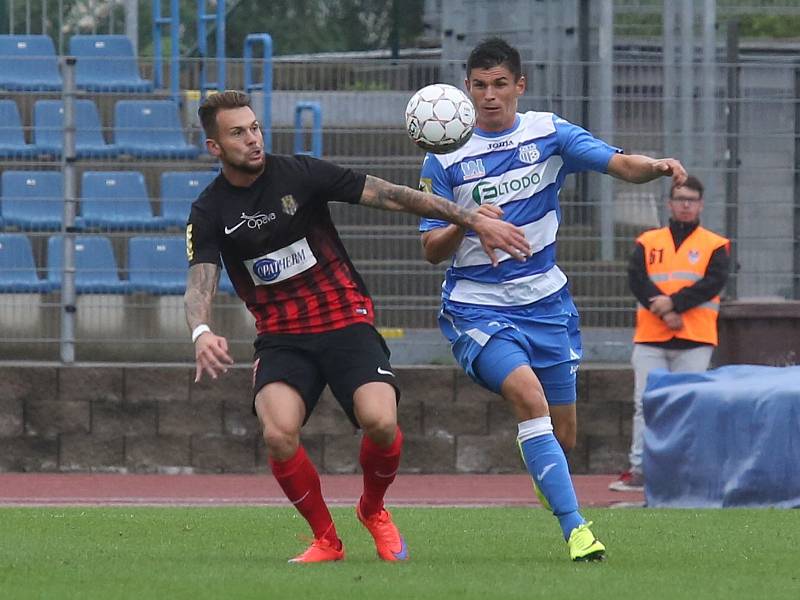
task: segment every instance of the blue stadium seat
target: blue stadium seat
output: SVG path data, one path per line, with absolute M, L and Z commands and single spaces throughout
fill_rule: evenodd
M 75 241 L 75 280 L 77 293 L 123 293 L 127 291 L 127 282 L 120 280 L 111 243 L 108 238 L 101 236 L 76 236 Z M 61 235 L 55 235 L 48 239 L 47 279 L 54 288 L 60 288 L 62 279 L 63 259 L 63 239 Z
M 76 65 L 76 87 L 89 91 L 110 92 L 152 92 L 153 86 L 151 82 L 140 78 L 138 63 L 130 39 L 124 35 L 75 35 L 70 38 L 69 53 L 77 58 Z
M 80 228 L 102 228 L 108 230 L 135 230 L 163 228 L 163 219 L 153 216 L 150 200 L 142 173 L 137 171 L 87 171 L 82 174 L 81 195 L 81 212 L 77 223 Z
M 106 144 L 102 132 L 102 128 L 97 108 L 92 100 L 84 99 L 75 101 L 75 118 L 76 128 L 75 139 L 76 153 L 79 158 L 99 158 L 117 155 L 117 149 L 112 145 Z M 34 144 L 39 154 L 49 154 L 60 156 L 63 148 L 64 126 L 63 102 L 59 100 L 37 100 L 34 105 Z
M 0 179 L 0 209 L 6 226 L 15 226 L 25 230 L 36 231 L 47 231 L 60 230 L 63 216 L 63 174 L 59 171 L 4 171 Z
M 178 105 L 170 100 L 123 100 L 116 103 L 115 110 L 115 142 L 120 152 L 137 157 L 152 158 L 196 158 L 200 152 L 198 148 L 186 142 L 180 117 Z
M 13 100 L 6 99 L 0 101 L 0 158 L 29 158 L 35 154 L 35 150 L 33 146 L 25 143 L 24 133 L 20 116 L 16 102 Z
M 185 293 L 188 267 L 185 238 L 181 237 L 132 237 L 129 241 L 128 255 L 129 283 L 132 291 L 146 292 L 160 295 L 181 294 Z
M 52 39 L 46 35 L 0 35 L 0 89 L 23 91 L 60 91 L 62 87 L 62 80 Z
M 52 284 L 38 278 L 31 243 L 27 236 L 23 234 L 0 234 L 0 292 L 7 293 L 43 293 L 52 289 Z
M 217 176 L 218 172 L 214 171 L 188 171 L 184 172 L 164 172 L 161 176 L 161 214 L 166 224 L 170 226 L 185 226 L 189 215 L 191 204 L 198 196 L 201 191 Z

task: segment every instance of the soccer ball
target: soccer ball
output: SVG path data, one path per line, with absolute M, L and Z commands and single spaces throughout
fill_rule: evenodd
M 437 154 L 448 153 L 461 147 L 471 138 L 475 124 L 475 111 L 472 103 L 466 94 L 452 85 L 437 83 L 425 87 L 417 91 L 408 102 L 405 112 L 407 133 L 413 142 L 422 149 Z

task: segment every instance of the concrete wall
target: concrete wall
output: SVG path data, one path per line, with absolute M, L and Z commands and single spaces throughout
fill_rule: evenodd
M 35 366 L 5 364 L 0 367 L 0 471 L 228 472 L 260 472 L 266 470 L 266 457 L 256 418 L 251 414 L 249 398 L 250 369 L 236 368 L 218 382 L 193 385 L 193 369 L 187 366 Z M 417 473 L 502 473 L 523 469 L 515 446 L 516 422 L 499 396 L 482 390 L 454 367 L 396 368 L 403 393 L 399 413 L 406 440 L 402 471 Z M 579 371 L 579 444 L 569 457 L 574 473 L 608 473 L 624 469 L 630 436 L 632 377 L 630 369 L 588 367 Z M 327 391 L 303 432 L 303 442 L 321 472 L 357 473 L 360 438 Z

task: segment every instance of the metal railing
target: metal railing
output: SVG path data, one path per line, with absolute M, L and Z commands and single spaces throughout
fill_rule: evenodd
M 601 63 L 551 60 L 525 63 L 524 70 L 536 82 L 519 102 L 522 110 L 551 110 L 632 152 L 655 156 L 690 149 L 687 167 L 707 184 L 704 224 L 733 239 L 735 267 L 726 292 L 728 298 L 762 296 L 800 299 L 800 59 L 800 47 L 743 48 L 729 38 L 715 40 L 713 54 L 703 53 L 699 45 L 689 65 L 664 55 L 657 43 L 639 43 L 635 49 L 617 47 L 612 56 L 610 93 L 614 131 L 603 131 L 592 107 L 598 91 L 593 77 Z M 121 150 L 105 156 L 83 155 L 79 138 L 73 158 L 68 141 L 61 155 L 37 151 L 36 101 L 64 98 L 65 123 L 69 123 L 70 100 L 91 100 L 98 110 L 101 141 L 112 148 L 116 142 L 115 107 L 120 100 L 169 97 L 165 82 L 177 76 L 183 138 L 200 150 L 202 137 L 196 113 L 202 61 L 183 58 L 179 71 L 170 72 L 150 94 L 113 91 L 37 92 L 0 91 L 1 100 L 11 100 L 19 113 L 25 150 L 2 150 L 0 173 L 64 173 L 62 195 L 43 199 L 55 204 L 58 225 L 14 224 L 6 210 L 14 202 L 12 191 L 0 185 L 1 234 L 23 235 L 30 245 L 36 277 L 48 282 L 51 238 L 61 235 L 63 265 L 71 264 L 70 254 L 81 251 L 69 237 L 87 236 L 109 240 L 118 288 L 70 287 L 71 271 L 62 269 L 60 283 L 40 292 L 0 290 L 0 358 L 65 358 L 60 345 L 73 345 L 76 360 L 186 359 L 190 355 L 180 293 L 148 293 L 131 285 L 130 240 L 145 237 L 182 238 L 181 226 L 163 221 L 166 204 L 162 174 L 209 171 L 217 165 L 202 151 L 196 158 L 137 157 Z M 323 115 L 320 144 L 325 159 L 416 188 L 422 156 L 405 135 L 401 114 L 408 98 L 417 88 L 463 68 L 462 64 L 438 59 L 275 58 L 269 73 L 271 84 L 258 86 L 252 74 L 266 68 L 266 60 L 249 56 L 247 61 L 227 60 L 225 80 L 230 87 L 251 89 L 258 114 L 268 115 L 274 153 L 295 152 L 297 103 L 317 103 Z M 635 301 L 627 289 L 626 260 L 636 234 L 664 222 L 666 214 L 662 181 L 638 186 L 592 176 L 568 178 L 561 195 L 562 221 L 559 236 L 559 262 L 570 278 L 584 327 L 629 328 L 633 322 Z M 344 242 L 375 299 L 379 326 L 409 329 L 435 327 L 443 269 L 422 262 L 416 217 L 336 204 L 330 208 Z M 152 221 L 129 226 L 80 224 L 92 199 L 85 197 L 85 173 L 141 172 Z M 216 301 L 216 318 L 241 357 L 250 355 L 252 320 L 235 297 L 222 293 Z M 142 205 L 142 198 L 126 192 L 113 196 L 120 207 Z M 142 78 L 153 80 L 156 70 L 153 60 L 139 59 Z M 675 121 L 687 110 L 696 116 L 689 128 Z M 681 67 L 693 93 L 679 93 Z M 599 181 L 610 186 L 610 204 L 602 202 Z M 0 140 L 13 124 L 0 122 Z M 642 1 L 636 10 L 649 11 L 653 5 Z M 735 10 L 733 3 L 721 4 L 721 10 Z M 73 331 L 66 325 L 74 315 Z M 695 97 L 708 82 L 714 84 Z

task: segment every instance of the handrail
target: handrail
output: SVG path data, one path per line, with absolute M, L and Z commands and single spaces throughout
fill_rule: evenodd
M 295 104 L 295 119 L 294 123 L 295 127 L 294 138 L 294 153 L 310 155 L 319 158 L 322 156 L 322 111 L 319 103 L 315 102 L 302 101 Z M 311 147 L 310 151 L 304 149 L 303 120 L 303 112 L 310 111 L 312 115 Z
M 166 17 L 162 16 L 161 7 L 161 0 L 153 0 L 152 8 L 153 22 L 153 72 L 154 88 L 159 89 L 164 87 L 162 58 L 161 29 L 169 26 L 170 34 L 170 89 L 173 99 L 180 104 L 180 62 L 179 53 L 180 49 L 179 26 L 179 0 L 170 0 L 170 15 Z
M 199 87 L 202 99 L 209 90 L 222 91 L 226 90 L 226 67 L 225 44 L 226 16 L 226 0 L 217 0 L 215 13 L 205 13 L 207 0 L 198 0 L 198 7 L 197 11 L 198 17 L 198 52 L 200 56 Z M 217 73 L 217 82 L 210 82 L 206 81 L 206 67 L 205 60 L 208 54 L 208 32 L 205 24 L 210 21 L 215 21 Z
M 272 152 L 272 130 L 271 126 L 272 92 L 273 48 L 271 35 L 264 33 L 254 33 L 246 36 L 243 50 L 244 90 L 248 94 L 255 90 L 261 90 L 263 94 L 263 109 L 261 122 L 264 138 L 264 148 L 266 152 Z M 252 70 L 254 47 L 261 42 L 263 48 L 262 77 L 262 83 L 254 83 Z

